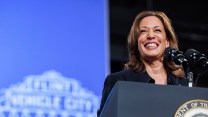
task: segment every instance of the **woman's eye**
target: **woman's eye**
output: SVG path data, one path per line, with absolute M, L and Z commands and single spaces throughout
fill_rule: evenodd
M 159 29 L 154 30 L 157 32 L 161 32 L 161 30 Z
M 139 31 L 142 33 L 143 32 L 147 32 L 147 30 L 143 29 Z

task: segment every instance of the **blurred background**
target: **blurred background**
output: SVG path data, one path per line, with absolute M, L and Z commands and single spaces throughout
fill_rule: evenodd
M 171 19 L 173 26 L 179 41 L 179 49 L 184 52 L 188 49 L 192 48 L 208 56 L 208 12 L 207 14 L 208 8 L 205 0 L 200 0 L 196 1 L 192 0 L 187 1 L 187 0 L 180 1 L 170 0 L 109 0 L 109 11 L 110 33 L 110 40 L 111 72 L 115 72 L 123 69 L 123 64 L 127 61 L 128 57 L 127 48 L 127 37 L 134 19 L 136 15 L 140 12 L 144 10 L 157 10 L 165 12 L 167 16 Z M 208 87 L 208 78 L 206 73 L 199 79 L 198 86 Z
M 0 117 L 96 117 L 97 110 L 99 105 L 103 84 L 105 77 L 109 72 L 109 56 L 108 19 L 108 6 L 107 1 L 103 0 L 59 0 L 18 0 L 0 0 L 0 7 L 0 76 L 1 80 L 0 85 Z

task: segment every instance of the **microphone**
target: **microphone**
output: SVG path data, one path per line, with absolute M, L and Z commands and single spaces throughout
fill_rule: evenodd
M 182 65 L 183 68 L 187 79 L 188 79 L 189 83 L 188 84 L 189 87 L 193 87 L 194 82 L 193 81 L 193 74 L 190 70 L 188 62 L 186 58 L 185 57 L 185 56 L 182 51 L 179 51 L 174 48 L 170 47 L 168 47 L 167 49 L 166 47 L 164 54 L 165 52 L 165 59 L 170 60 L 172 60 L 175 64 L 180 65 Z
M 208 61 L 207 57 L 203 54 L 202 54 L 196 50 L 192 49 L 188 49 L 185 53 L 186 54 L 184 54 L 188 61 L 191 68 L 198 67 L 202 67 L 203 69 L 207 69 L 208 67 Z
M 183 64 L 181 65 L 185 65 L 186 68 L 187 66 L 187 61 L 185 57 L 186 56 L 184 56 L 182 51 L 179 51 L 172 47 L 167 47 L 165 50 L 164 55 L 165 53 L 165 59 L 168 60 L 172 60 L 175 64 L 179 65 Z
M 177 49 L 170 47 L 168 47 L 166 48 L 164 54 L 165 52 L 165 59 L 170 60 L 172 60 L 175 64 L 180 65 L 182 65 L 183 68 L 187 79 L 188 79 L 189 83 L 188 84 L 189 87 L 193 87 L 193 73 L 189 71 L 188 61 L 187 60 L 183 54 L 183 52 L 181 51 L 175 50 Z

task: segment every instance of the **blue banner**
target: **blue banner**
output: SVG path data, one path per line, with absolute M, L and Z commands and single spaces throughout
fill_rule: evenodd
M 3 117 L 83 117 L 95 117 L 98 108 L 104 80 L 109 71 L 109 65 L 108 42 L 107 2 L 104 0 L 78 0 L 74 1 L 68 0 L 22 0 L 18 1 L 12 0 L 7 1 L 0 1 L 0 66 L 0 75 L 1 79 L 0 86 L 1 91 L 0 100 L 0 116 Z

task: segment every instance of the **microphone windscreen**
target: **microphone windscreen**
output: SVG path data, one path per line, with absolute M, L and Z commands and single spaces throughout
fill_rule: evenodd
M 198 56 L 200 53 L 196 50 L 192 49 L 188 49 L 185 53 L 186 54 L 184 54 L 187 60 L 192 64 L 196 61 L 194 60 L 195 58 L 194 57 Z
M 164 52 L 165 56 L 166 61 L 167 60 L 171 60 L 171 51 L 176 49 L 172 48 L 174 47 L 167 47 Z

